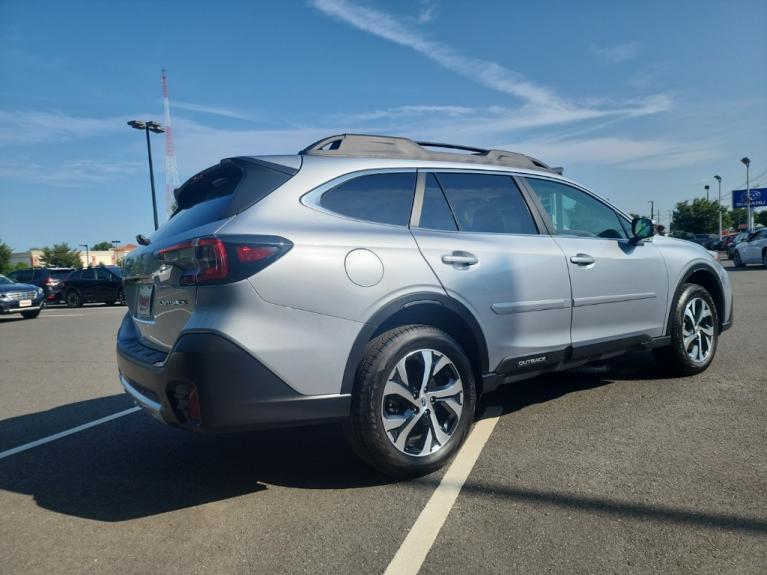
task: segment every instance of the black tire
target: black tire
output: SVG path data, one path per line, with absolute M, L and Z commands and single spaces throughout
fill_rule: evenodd
M 706 289 L 696 284 L 684 284 L 679 291 L 671 311 L 671 345 L 654 349 L 653 353 L 656 361 L 662 369 L 676 376 L 689 376 L 705 371 L 713 360 L 718 345 L 719 325 L 718 313 L 712 297 Z M 707 305 L 711 314 L 710 324 L 712 328 L 710 351 L 703 361 L 695 361 L 690 356 L 684 342 L 685 320 L 685 311 L 689 303 L 697 298 L 704 301 Z
M 21 315 L 22 315 L 24 319 L 33 319 L 38 317 L 40 313 L 41 310 L 36 310 L 34 311 L 22 312 Z
M 735 251 L 734 254 L 733 258 L 735 267 L 744 267 L 744 265 L 741 259 L 740 255 L 738 251 Z
M 351 419 L 344 425 L 347 437 L 354 451 L 369 465 L 387 475 L 398 478 L 425 475 L 445 465 L 455 454 L 464 442 L 473 423 L 476 404 L 476 389 L 472 367 L 463 350 L 449 335 L 434 327 L 422 325 L 410 325 L 387 331 L 370 342 L 358 369 L 352 401 Z M 383 412 L 389 404 L 384 405 L 387 380 L 399 362 L 409 357 L 418 362 L 418 350 L 434 350 L 438 355 L 428 354 L 432 358 L 443 356 L 451 362 L 447 368 L 460 377 L 462 398 L 460 416 L 452 414 L 453 420 L 440 431 L 450 428 L 449 438 L 441 445 L 436 441 L 437 433 L 431 425 L 439 412 L 443 415 L 449 412 L 432 398 L 430 405 L 425 398 L 412 402 L 423 401 L 418 424 L 409 431 L 406 439 L 415 432 L 415 441 L 422 436 L 422 445 L 432 438 L 438 447 L 425 455 L 410 455 L 394 447 L 394 439 L 384 427 Z M 404 411 L 412 418 L 420 411 L 418 407 L 413 411 Z M 429 386 L 436 385 L 436 377 L 431 377 Z M 418 435 L 418 426 L 427 431 Z M 421 364 L 421 375 L 426 360 Z M 449 380 L 457 384 L 457 378 Z M 431 412 L 432 418 L 426 417 Z
M 78 292 L 74 290 L 71 290 L 66 293 L 65 298 L 65 302 L 67 307 L 72 308 L 82 307 L 82 300 Z

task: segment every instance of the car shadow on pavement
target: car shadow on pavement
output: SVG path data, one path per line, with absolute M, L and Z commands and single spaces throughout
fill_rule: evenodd
M 103 521 L 123 521 L 211 503 L 265 490 L 271 485 L 304 489 L 336 489 L 359 488 L 388 484 L 395 481 L 370 469 L 357 459 L 345 442 L 340 425 L 331 425 L 214 435 L 191 433 L 164 426 L 143 413 L 135 412 L 95 427 L 0 460 L 0 489 L 32 496 L 39 506 L 60 513 Z M 658 369 L 649 353 L 623 364 L 582 369 L 575 378 L 573 372 L 540 377 L 525 383 L 508 386 L 487 396 L 494 404 L 500 399 L 506 413 L 570 393 L 605 385 L 621 378 L 658 378 Z M 126 409 L 132 405 L 127 396 L 120 394 L 80 402 L 0 421 L 0 452 Z M 433 476 L 421 480 L 426 487 L 435 483 Z
M 106 423 L 0 460 L 0 490 L 31 495 L 40 507 L 64 514 L 109 522 L 122 521 L 169 512 L 262 491 L 273 485 L 310 489 L 333 489 L 356 488 L 393 483 L 390 479 L 371 470 L 358 460 L 347 446 L 339 425 L 330 425 L 230 434 L 198 434 L 167 427 L 141 412 L 134 412 Z M 65 405 L 51 410 L 0 421 L 0 438 L 15 437 L 15 445 L 3 440 L 0 450 L 8 449 L 125 409 L 132 405 L 123 394 Z M 49 420 L 57 421 L 62 425 L 50 426 Z
M 495 391 L 484 396 L 478 412 L 481 415 L 485 405 L 501 405 L 504 415 L 535 404 L 547 402 L 571 393 L 597 388 L 622 380 L 643 381 L 664 379 L 666 376 L 648 351 L 632 351 L 601 363 L 589 364 L 574 369 L 546 374 L 530 379 L 503 385 Z

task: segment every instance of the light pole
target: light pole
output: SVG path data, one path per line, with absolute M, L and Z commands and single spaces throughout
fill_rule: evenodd
M 113 246 L 113 262 L 116 266 L 117 262 L 116 248 L 120 241 L 120 240 L 112 240 L 111 242 Z
M 83 267 L 88 267 L 90 266 L 89 253 L 89 249 L 87 244 L 79 244 L 78 248 L 79 247 L 85 247 L 86 253 L 86 265 Z
M 158 221 L 155 186 L 154 181 L 150 139 L 149 134 L 150 131 L 154 133 L 162 133 L 165 131 L 159 123 L 154 121 L 146 121 L 133 120 L 126 123 L 136 129 L 145 131 L 146 137 L 149 167 L 153 209 L 154 223 L 154 229 L 157 230 L 159 226 Z
M 706 200 L 708 203 L 709 199 L 709 191 L 710 187 L 707 183 L 704 187 L 704 188 L 706 192 Z
M 721 182 L 722 178 L 718 175 L 715 175 L 714 178 L 718 183 L 718 206 L 717 204 L 718 209 L 719 229 L 719 238 L 721 242 L 723 236 L 722 221 L 721 195 Z
M 650 216 L 650 220 L 653 220 L 654 216 L 654 201 L 651 200 L 647 202 L 650 204 L 651 209 Z
M 671 233 L 672 226 L 673 220 L 673 212 L 670 208 L 666 210 L 668 216 L 669 224 L 669 228 L 668 232 L 670 236 Z
M 749 173 L 750 159 L 747 157 L 745 157 L 740 160 L 746 167 L 746 186 L 747 208 L 747 229 L 750 231 L 752 228 L 752 220 L 751 197 L 750 192 Z

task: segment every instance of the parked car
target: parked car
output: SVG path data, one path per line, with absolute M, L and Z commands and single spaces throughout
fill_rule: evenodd
M 743 241 L 747 240 L 749 236 L 753 233 L 753 230 L 744 230 L 736 234 L 729 244 L 727 249 L 728 251 L 728 259 L 734 259 L 734 255 L 736 246 Z
M 722 241 L 719 247 L 719 250 L 724 251 L 728 251 L 729 246 L 734 239 L 738 235 L 735 233 L 731 234 L 727 234 L 723 236 Z
M 4 315 L 14 313 L 20 313 L 24 319 L 33 319 L 37 317 L 45 306 L 45 294 L 43 289 L 35 285 L 15 282 L 4 275 L 0 275 L 0 315 Z
M 746 240 L 741 242 L 735 247 L 734 254 L 734 266 L 741 267 L 752 264 L 760 264 L 767 268 L 767 228 L 761 228 L 753 232 Z
M 513 152 L 419 143 L 404 138 L 344 135 L 323 139 L 294 156 L 231 157 L 191 178 L 176 191 L 177 209 L 172 218 L 126 258 L 123 283 L 129 309 L 116 336 L 120 383 L 137 404 L 167 424 L 195 431 L 225 431 L 341 420 L 354 450 L 369 464 L 394 477 L 421 474 L 442 466 L 461 447 L 474 419 L 478 397 L 500 385 L 610 357 L 631 349 L 651 349 L 662 368 L 682 376 L 705 371 L 714 357 L 720 333 L 732 324 L 732 293 L 727 272 L 699 245 L 653 234 L 650 219 L 634 219 L 539 160 Z
M 45 268 L 31 268 L 16 270 L 6 276 L 13 281 L 30 284 L 44 289 L 47 303 L 54 303 L 60 301 L 62 282 L 74 269 L 70 267 L 49 267 Z
M 86 303 L 105 303 L 110 306 L 119 303 L 124 303 L 124 293 L 122 283 L 122 269 L 117 266 L 101 266 L 74 270 L 64 282 L 62 288 L 65 303 L 71 308 L 79 307 Z

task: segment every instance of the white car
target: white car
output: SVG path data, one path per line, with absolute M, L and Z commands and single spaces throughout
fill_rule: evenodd
M 734 254 L 734 262 L 737 267 L 742 267 L 751 264 L 760 264 L 767 268 L 767 226 L 754 231 L 750 237 L 736 246 Z

